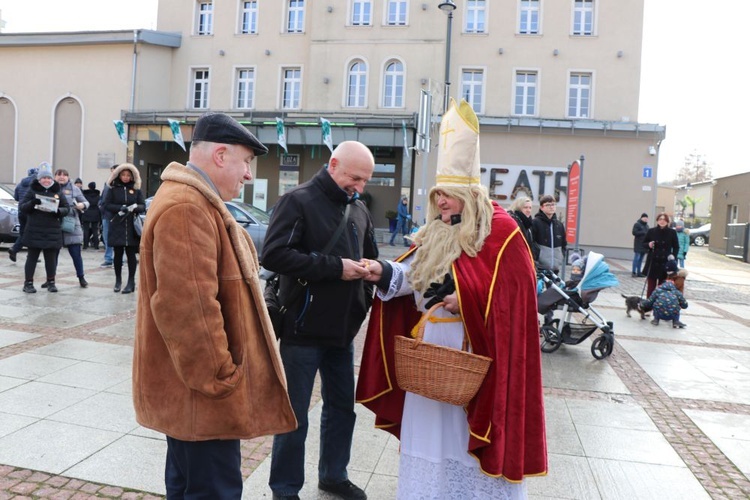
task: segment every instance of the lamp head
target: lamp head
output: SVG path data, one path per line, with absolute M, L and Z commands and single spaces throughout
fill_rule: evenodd
M 445 0 L 438 5 L 439 9 L 446 13 L 447 14 L 451 14 L 457 7 L 453 0 Z

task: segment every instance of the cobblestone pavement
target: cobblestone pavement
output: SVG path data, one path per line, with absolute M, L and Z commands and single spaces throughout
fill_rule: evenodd
M 629 390 L 631 395 L 615 395 L 599 392 L 552 388 L 545 388 L 545 395 L 575 399 L 595 399 L 630 398 L 642 406 L 659 429 L 712 498 L 719 499 L 750 498 L 750 481 L 704 433 L 685 415 L 685 410 L 696 409 L 750 415 L 750 405 L 736 404 L 669 397 L 635 360 L 622 347 L 616 347 L 613 354 L 606 360 Z M 0 500 L 36 498 L 65 499 L 109 498 L 138 499 L 161 498 L 150 493 L 83 481 L 58 475 L 4 465 L 0 465 Z M 92 330 L 132 320 L 135 313 L 133 300 L 132 306 L 113 311 L 106 319 L 73 327 L 36 326 L 18 322 L 0 315 L 0 329 L 41 334 L 34 339 L 0 348 L 0 360 L 33 349 L 67 338 L 78 338 L 132 346 L 132 338 L 97 335 Z M 750 321 L 717 308 L 716 304 L 750 304 L 750 283 L 725 283 L 688 277 L 688 299 L 748 327 Z M 691 249 L 688 269 L 709 270 L 719 270 L 723 273 L 749 273 L 750 266 L 709 252 L 706 248 Z M 242 464 L 243 474 L 246 479 L 270 453 L 272 438 L 266 437 L 242 442 Z M 0 255 L 0 293 L 20 292 L 22 285 L 22 262 L 26 254 L 19 254 L 19 264 L 10 265 L 3 251 Z M 88 277 L 92 275 L 90 293 L 110 293 L 108 278 L 112 270 L 95 268 L 102 253 L 85 252 Z M 639 296 L 643 286 L 643 279 L 630 278 L 629 261 L 612 260 L 608 263 L 621 282 L 616 291 Z M 61 271 L 57 279 L 65 286 L 75 286 L 75 276 L 71 265 L 61 257 Z M 650 342 L 678 344 L 684 341 L 645 337 L 627 337 Z M 402 248 L 384 247 L 384 257 L 394 257 Z M 749 347 L 721 345 L 725 349 L 750 351 Z M 355 346 L 360 350 L 365 336 L 358 335 Z M 318 391 L 313 399 L 312 406 L 317 403 L 320 397 Z M 44 271 L 40 264 L 37 275 Z

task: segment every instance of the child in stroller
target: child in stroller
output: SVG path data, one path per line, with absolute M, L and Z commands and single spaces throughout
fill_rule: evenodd
M 571 280 L 564 283 L 558 276 L 549 271 L 540 272 L 538 277 L 545 282 L 547 289 L 538 298 L 538 312 L 546 317 L 541 329 L 542 339 L 541 350 L 546 353 L 554 352 L 563 344 L 576 345 L 581 343 L 599 329 L 603 333 L 593 341 L 591 349 L 592 355 L 597 359 L 603 359 L 611 354 L 614 343 L 613 323 L 606 320 L 591 304 L 595 300 L 602 289 L 619 284 L 616 279 L 610 272 L 601 254 L 590 251 L 586 259 L 576 259 L 572 265 Z M 553 317 L 556 309 L 563 310 L 558 318 Z M 574 322 L 574 313 L 583 317 Z

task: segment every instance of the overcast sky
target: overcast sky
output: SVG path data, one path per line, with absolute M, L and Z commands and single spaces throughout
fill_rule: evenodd
M 750 164 L 744 151 L 748 136 L 746 121 L 750 119 L 750 77 L 747 68 L 749 42 L 746 25 L 750 17 L 750 0 L 724 0 L 720 2 L 707 2 L 696 0 L 645 0 L 644 30 L 639 121 L 643 123 L 658 123 L 667 127 L 667 139 L 661 144 L 658 181 L 670 181 L 683 164 L 685 157 L 694 151 L 704 156 L 711 165 L 715 178 L 750 171 Z M 0 10 L 6 23 L 4 32 L 66 31 L 145 28 L 156 29 L 157 0 L 0 0 Z

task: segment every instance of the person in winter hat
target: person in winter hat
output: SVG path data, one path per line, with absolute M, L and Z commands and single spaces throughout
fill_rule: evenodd
M 675 224 L 675 231 L 677 232 L 677 236 L 679 245 L 679 250 L 677 256 L 677 263 L 680 268 L 684 268 L 685 266 L 684 262 L 689 249 L 690 243 L 689 231 L 684 225 L 684 221 L 678 220 Z
M 58 291 L 55 282 L 57 262 L 57 254 L 63 243 L 61 220 L 70 210 L 65 196 L 61 196 L 60 185 L 54 180 L 52 172 L 48 165 L 41 166 L 35 179 L 31 184 L 29 189 L 19 204 L 19 212 L 27 215 L 26 226 L 21 243 L 28 248 L 27 257 L 25 265 L 25 280 L 23 289 L 24 293 L 36 293 L 36 289 L 33 284 L 36 265 L 40 255 L 43 254 L 45 263 L 47 291 L 53 293 Z
M 641 302 L 644 310 L 653 310 L 654 319 L 650 322 L 654 325 L 658 325 L 661 320 L 665 320 L 672 321 L 673 328 L 684 328 L 688 326 L 680 321 L 680 311 L 687 308 L 688 304 L 682 293 L 678 290 L 671 278 L 667 280 L 656 288 L 649 298 Z
M 632 264 L 631 277 L 645 277 L 641 270 L 644 256 L 648 253 L 649 248 L 644 243 L 645 236 L 649 229 L 648 220 L 648 214 L 644 212 L 634 224 L 632 230 L 632 234 L 634 238 L 633 244 L 634 256 Z
M 123 163 L 113 170 L 108 181 L 109 188 L 102 203 L 106 210 L 114 214 L 110 222 L 107 237 L 109 246 L 113 247 L 114 251 L 113 265 L 115 274 L 114 292 L 131 293 L 135 290 L 135 276 L 137 265 L 137 259 L 136 255 L 140 241 L 140 237 L 136 232 L 134 226 L 134 218 L 145 211 L 145 202 L 141 190 L 141 179 L 138 169 L 133 164 Z M 127 254 L 128 272 L 128 282 L 123 290 L 122 285 L 122 267 L 124 254 Z
M 16 186 L 14 192 L 14 199 L 18 202 L 23 200 L 31 185 L 31 184 L 36 178 L 38 171 L 38 167 L 32 167 L 27 170 L 27 177 L 23 178 Z M 17 253 L 22 249 L 22 240 L 26 222 L 26 215 L 19 211 L 18 215 L 19 227 L 19 234 L 16 240 L 8 252 L 9 257 L 12 262 L 16 262 L 17 258 Z

